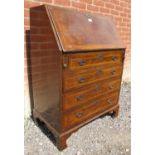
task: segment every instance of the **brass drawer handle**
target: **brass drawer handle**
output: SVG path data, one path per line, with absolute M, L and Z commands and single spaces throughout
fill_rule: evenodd
M 93 105 L 98 104 L 99 104 L 99 101 L 93 101 L 91 104 Z
M 109 88 L 110 90 L 114 88 L 114 86 L 113 85 L 109 85 Z
M 96 84 L 95 89 L 97 91 L 101 90 L 101 86 L 98 84 Z
M 80 77 L 82 78 L 79 78 L 79 83 L 83 83 L 87 81 L 86 80 L 84 77 Z
M 109 99 L 107 100 L 108 104 L 110 104 L 111 106 L 112 102 L 111 99 Z
M 117 72 L 114 70 L 112 70 L 111 73 L 113 75 Z
M 80 60 L 79 63 L 80 66 L 84 66 L 85 65 L 87 61 L 85 60 Z
M 99 53 L 96 57 L 97 60 L 103 60 L 104 58 L 104 56 L 100 54 Z
M 99 75 L 103 74 L 103 71 L 101 69 L 97 69 L 96 74 Z
M 82 112 L 78 112 L 75 114 L 77 118 L 79 118 L 83 116 L 83 113 Z
M 112 56 L 112 60 L 115 61 L 117 60 L 117 57 L 116 56 Z
M 84 98 L 84 96 L 80 95 L 78 96 L 76 96 L 77 101 L 82 101 Z

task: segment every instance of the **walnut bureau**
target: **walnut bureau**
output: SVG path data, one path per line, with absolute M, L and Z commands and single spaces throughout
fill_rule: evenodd
M 105 114 L 109 113 L 113 116 L 118 116 L 119 104 L 118 105 L 123 67 L 125 48 L 112 21 L 106 17 L 88 13 L 84 13 L 70 9 L 54 6 L 46 5 L 30 8 L 30 46 L 31 50 L 30 54 L 31 66 L 31 79 L 33 99 L 32 113 L 34 120 L 41 120 L 55 136 L 57 146 L 60 151 L 67 147 L 66 142 L 67 138 L 80 127 L 93 120 Z

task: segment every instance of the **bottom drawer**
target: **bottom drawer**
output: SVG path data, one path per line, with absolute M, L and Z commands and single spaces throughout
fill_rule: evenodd
M 65 113 L 63 117 L 63 128 L 68 129 L 66 128 L 74 127 L 72 126 L 77 125 L 84 121 L 85 121 L 94 116 L 97 114 L 101 113 L 105 110 L 117 104 L 118 98 L 119 93 L 117 92 L 114 93 L 106 98 L 105 97 L 101 97 L 91 101 L 87 104 L 84 104 L 86 105 L 69 113 Z

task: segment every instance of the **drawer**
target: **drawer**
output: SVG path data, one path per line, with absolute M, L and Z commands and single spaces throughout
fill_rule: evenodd
M 87 119 L 91 118 L 96 115 L 101 113 L 105 110 L 106 110 L 111 107 L 117 104 L 118 97 L 119 93 L 117 92 L 106 98 L 103 98 L 101 97 L 97 99 L 90 101 L 89 104 L 87 104 L 84 106 L 69 113 L 64 113 L 63 122 L 63 128 L 68 129 L 66 128 L 74 127 L 72 126 L 77 125 L 83 122 L 84 121 L 89 120 Z
M 94 84 L 91 84 L 82 88 L 74 90 L 70 92 L 64 93 L 63 98 L 63 110 L 68 110 L 72 108 L 80 105 L 83 104 L 88 101 L 93 99 L 94 98 L 105 95 L 106 97 L 106 94 L 116 91 L 119 91 L 120 87 L 121 78 L 116 78 L 111 80 L 98 82 Z
M 92 67 L 88 69 L 78 70 L 69 72 L 65 72 L 63 82 L 63 86 L 64 91 L 74 88 L 76 88 L 99 81 L 109 79 L 109 78 L 120 77 L 122 73 L 122 66 L 117 66 L 110 68 L 105 69 L 104 66 L 100 66 L 98 67 Z
M 64 67 L 66 67 L 66 68 L 71 70 L 78 69 L 82 68 L 95 66 L 98 65 L 103 65 L 107 66 L 106 65 L 114 64 L 118 65 L 116 64 L 122 64 L 123 56 L 123 52 L 119 51 L 109 51 L 105 52 L 106 51 L 102 52 L 95 52 L 83 53 L 73 54 L 65 55 L 63 59 Z

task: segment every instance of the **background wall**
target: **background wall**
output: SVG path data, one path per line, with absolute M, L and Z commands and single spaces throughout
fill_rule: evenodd
M 29 37 L 30 23 L 30 19 L 29 8 L 31 7 L 38 6 L 43 4 L 58 5 L 66 7 L 73 8 L 80 11 L 89 12 L 102 15 L 107 16 L 113 20 L 116 25 L 120 35 L 126 47 L 127 47 L 126 52 L 124 69 L 123 78 L 124 81 L 130 81 L 130 68 L 131 48 L 131 16 L 130 12 L 131 4 L 131 0 L 25 0 L 24 5 L 24 32 L 25 36 L 24 51 L 24 62 L 25 66 L 24 71 L 24 85 L 25 91 L 24 89 L 25 95 L 25 117 L 29 117 L 30 115 L 30 99 L 29 95 L 28 76 L 29 76 L 28 69 L 29 65 L 28 64 L 29 60 L 28 56 L 30 51 L 29 50 Z

